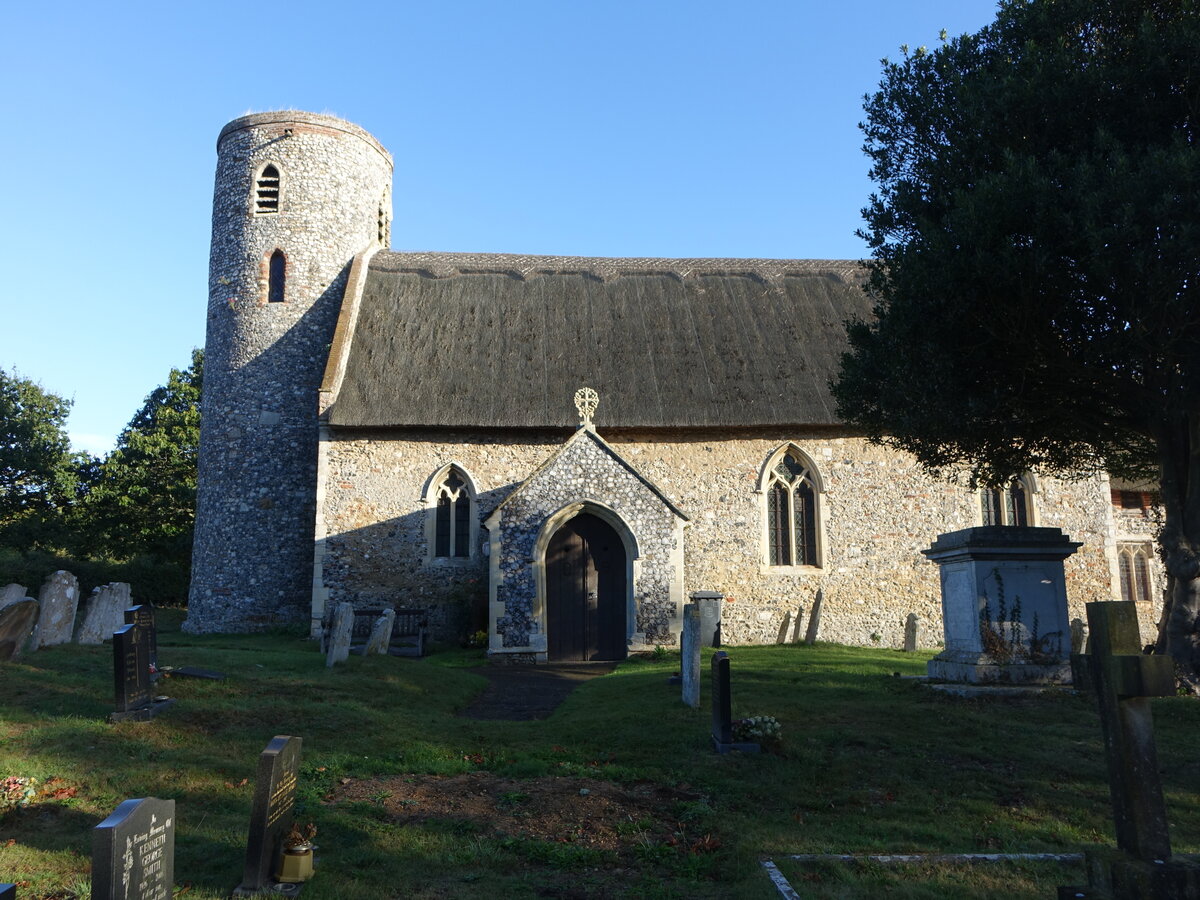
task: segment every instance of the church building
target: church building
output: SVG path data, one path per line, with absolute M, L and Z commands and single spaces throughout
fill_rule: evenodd
M 844 321 L 871 315 L 858 261 L 561 257 L 390 251 L 392 158 L 366 130 L 332 117 L 287 110 L 239 117 L 220 132 L 214 202 L 196 537 L 187 630 L 242 631 L 303 622 L 316 634 L 333 603 L 427 609 L 434 638 L 450 641 L 482 628 L 493 661 L 607 660 L 678 641 L 684 602 L 697 590 L 721 593 L 722 639 L 729 643 L 767 643 L 802 637 L 819 607 L 820 638 L 858 645 L 900 647 L 908 613 L 921 618 L 921 644 L 933 648 L 942 634 L 938 571 L 920 553 L 941 533 L 983 524 L 1055 526 L 1083 545 L 1065 564 L 1071 617 L 1082 616 L 1082 603 L 1134 593 L 1150 622 L 1155 592 L 1152 498 L 1136 509 L 1103 473 L 1069 481 L 1029 473 L 1004 490 L 979 492 L 931 478 L 907 455 L 869 444 L 837 419 L 828 386 L 845 345 Z

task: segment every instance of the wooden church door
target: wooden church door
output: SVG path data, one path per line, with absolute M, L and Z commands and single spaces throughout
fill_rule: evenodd
M 553 536 L 546 553 L 547 619 L 548 658 L 553 661 L 619 660 L 626 657 L 626 557 L 624 545 L 613 527 L 593 515 L 581 514 L 563 525 Z

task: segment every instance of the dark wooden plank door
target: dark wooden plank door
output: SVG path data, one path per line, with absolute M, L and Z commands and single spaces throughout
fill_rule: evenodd
M 595 516 L 583 514 L 565 524 L 552 538 L 546 553 L 548 656 L 552 661 L 622 660 L 626 654 L 626 561 L 624 547 L 614 528 Z

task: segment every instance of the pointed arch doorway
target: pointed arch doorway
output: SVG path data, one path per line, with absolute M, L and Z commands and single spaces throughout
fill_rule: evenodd
M 626 633 L 627 564 L 625 546 L 615 529 L 601 518 L 583 512 L 563 524 L 550 540 L 545 557 L 546 587 L 546 626 L 548 659 L 552 661 L 624 660 L 627 652 Z

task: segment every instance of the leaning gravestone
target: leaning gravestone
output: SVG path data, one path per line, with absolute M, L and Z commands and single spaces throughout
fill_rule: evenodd
M 0 608 L 17 601 L 22 600 L 27 598 L 27 591 L 25 587 L 19 584 L 11 583 L 0 589 Z
M 126 801 L 93 830 L 92 900 L 171 900 L 173 893 L 173 864 L 175 821 L 175 801 L 147 798 Z
M 730 663 L 728 653 L 719 650 L 712 658 L 712 736 L 715 748 L 718 753 L 727 753 L 733 750 L 745 752 L 760 752 L 759 744 L 752 742 L 735 742 L 733 736 L 732 709 L 730 683 Z
M 346 602 L 338 604 L 333 615 L 328 643 L 327 660 L 327 667 L 331 667 L 346 660 L 349 656 L 352 638 L 354 611 L 353 604 Z
M 38 599 L 40 610 L 33 646 L 37 648 L 69 643 L 73 633 L 79 598 L 78 579 L 68 571 L 60 570 L 48 576 L 40 589 Z
M 271 740 L 260 757 L 255 788 L 242 884 L 234 891 L 235 897 L 273 891 L 275 870 L 281 858 L 283 840 L 292 824 L 302 739 L 294 736 L 278 735 Z
M 152 675 L 158 671 L 157 642 L 157 634 L 153 606 L 149 604 L 140 604 L 129 608 L 124 611 L 124 620 L 127 625 L 135 624 L 140 626 L 144 629 L 147 645 L 147 652 L 150 670 Z
M 823 589 L 817 589 L 815 596 L 813 606 L 805 636 L 805 644 L 810 645 L 814 644 L 818 637 L 821 614 L 823 602 Z
M 130 597 L 130 584 L 117 582 L 95 588 L 85 604 L 76 639 L 78 644 L 100 644 L 109 638 L 124 625 L 124 610 L 131 606 Z
M 113 635 L 115 702 L 116 709 L 109 717 L 109 722 L 134 721 L 147 721 L 174 703 L 171 698 L 154 698 L 151 690 L 149 636 L 146 630 L 140 624 L 125 625 Z
M 1149 698 L 1175 694 L 1174 662 L 1170 656 L 1141 655 L 1136 603 L 1107 601 L 1086 604 L 1092 652 L 1073 661 L 1077 675 L 1095 690 L 1104 739 L 1117 841 L 1116 853 L 1105 847 L 1086 852 L 1087 887 L 1059 887 L 1059 897 L 1117 900 L 1192 900 L 1200 896 L 1200 867 L 1194 859 L 1172 858 L 1166 810 L 1160 780 Z
M 364 656 L 373 654 L 380 655 L 388 655 L 391 637 L 395 621 L 395 609 L 388 608 L 380 615 L 373 624 L 370 634 L 362 652 Z
M 12 660 L 18 657 L 34 629 L 38 613 L 38 602 L 26 597 L 0 606 L 0 661 Z
M 700 700 L 701 623 L 701 612 L 695 604 L 686 604 L 683 611 L 683 628 L 681 636 L 681 649 L 682 701 L 689 706 L 698 709 Z

